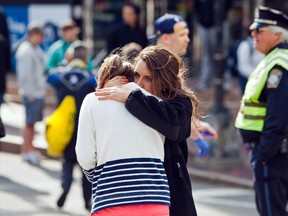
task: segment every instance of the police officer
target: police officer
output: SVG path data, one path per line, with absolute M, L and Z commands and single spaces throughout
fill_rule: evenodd
M 250 76 L 243 96 L 239 112 L 236 119 L 235 126 L 240 129 L 240 133 L 244 142 L 251 151 L 251 163 L 254 174 L 254 188 L 256 195 L 256 203 L 258 211 L 261 216 L 287 216 L 286 205 L 288 201 L 288 148 L 287 144 L 288 134 L 288 17 L 281 12 L 270 8 L 259 6 L 255 11 L 255 17 L 254 22 L 250 27 L 254 43 L 254 48 L 266 55 Z

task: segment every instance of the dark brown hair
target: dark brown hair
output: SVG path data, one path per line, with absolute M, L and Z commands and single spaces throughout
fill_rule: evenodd
M 133 81 L 133 75 L 134 73 L 132 64 L 127 61 L 126 60 L 126 59 L 118 54 L 112 54 L 104 59 L 104 61 L 99 69 L 98 76 L 98 88 L 100 89 L 104 87 L 106 81 L 107 81 L 117 76 L 127 76 L 129 81 Z
M 120 54 L 124 56 L 129 62 L 134 62 L 134 60 L 143 48 L 138 44 L 134 42 L 130 42 L 132 43 L 129 43 L 124 46 L 120 49 Z
M 88 47 L 83 43 L 79 43 L 74 46 L 73 45 L 72 43 L 73 55 L 73 59 L 80 59 L 86 63 L 88 62 Z
M 186 96 L 190 98 L 192 102 L 193 106 L 193 118 L 194 120 L 199 118 L 198 109 L 198 101 L 196 96 L 194 92 L 187 88 L 185 84 L 185 76 L 187 71 L 184 65 L 184 63 L 179 55 L 175 55 L 166 49 L 155 46 L 150 46 L 143 49 L 135 60 L 135 64 L 140 60 L 144 61 L 151 73 L 152 77 L 152 86 L 153 94 L 158 97 L 164 100 L 170 100 L 178 96 Z

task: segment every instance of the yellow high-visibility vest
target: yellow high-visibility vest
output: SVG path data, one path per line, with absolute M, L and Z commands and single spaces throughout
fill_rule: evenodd
M 240 109 L 237 115 L 235 123 L 235 127 L 241 129 L 262 132 L 264 127 L 264 122 L 266 115 L 266 104 L 258 100 L 264 87 L 267 81 L 269 73 L 274 66 L 278 65 L 288 70 L 288 50 L 286 49 L 276 48 L 268 54 L 258 65 L 249 77 L 248 81 L 246 85 L 244 94 L 241 101 Z

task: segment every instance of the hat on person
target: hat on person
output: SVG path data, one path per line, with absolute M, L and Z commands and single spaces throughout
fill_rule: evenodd
M 77 26 L 74 20 L 69 20 L 71 19 L 67 20 L 66 20 L 61 23 L 60 28 L 60 29 L 66 31 L 64 30 L 72 29 L 76 27 L 77 27 Z
M 168 13 L 164 15 L 155 20 L 154 25 L 154 34 L 148 38 L 152 39 L 160 36 L 163 34 L 171 34 L 176 32 L 179 30 L 186 28 L 188 28 L 187 24 L 179 29 L 175 29 L 174 25 L 179 22 L 184 22 L 186 23 L 184 19 L 181 16 L 173 14 L 168 14 Z
M 28 26 L 28 32 L 27 30 L 28 35 L 36 34 L 40 35 L 44 35 L 44 30 L 43 25 L 42 25 L 38 23 L 30 23 Z
M 280 11 L 270 8 L 262 6 L 259 6 L 259 7 L 255 9 L 255 16 L 254 21 L 252 24 L 251 23 L 250 30 L 254 30 L 254 29 L 263 27 L 271 25 L 274 26 L 279 26 L 283 28 L 288 29 L 288 16 L 283 13 Z

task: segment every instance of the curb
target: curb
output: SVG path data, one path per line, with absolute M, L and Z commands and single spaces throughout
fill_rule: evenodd
M 253 181 L 237 177 L 232 177 L 234 176 L 222 174 L 211 171 L 207 171 L 191 168 L 188 167 L 188 171 L 190 178 L 190 179 L 194 180 L 193 179 L 208 181 L 211 182 L 228 184 L 228 185 L 246 188 L 251 189 L 253 189 Z
M 19 136 L 6 134 L 6 136 L 0 139 L 0 151 L 2 152 L 6 152 L 10 153 L 19 154 L 21 153 L 21 146 L 23 142 L 23 138 Z M 34 142 L 33 140 L 33 145 L 37 151 L 39 151 L 43 156 L 48 157 L 47 154 L 46 148 L 42 146 L 47 145 L 45 144 L 43 145 L 44 142 L 42 142 L 39 140 L 35 140 Z

